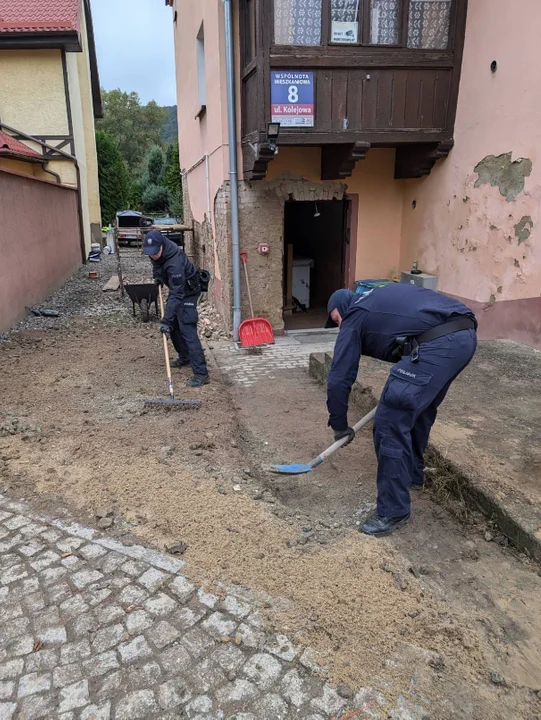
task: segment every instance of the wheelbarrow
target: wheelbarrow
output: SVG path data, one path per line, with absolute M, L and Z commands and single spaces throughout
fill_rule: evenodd
M 133 305 L 133 315 L 136 316 L 135 305 L 139 305 L 142 322 L 149 322 L 151 305 L 154 303 L 157 318 L 159 317 L 158 310 L 158 287 L 153 283 L 145 284 L 125 284 L 124 287 Z

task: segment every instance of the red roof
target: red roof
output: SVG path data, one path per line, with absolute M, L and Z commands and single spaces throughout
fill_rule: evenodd
M 1 131 L 0 132 L 0 156 L 5 155 L 14 156 L 12 155 L 22 156 L 26 158 L 34 159 L 36 158 L 43 159 L 43 156 L 18 140 L 11 136 Z
M 78 31 L 81 0 L 0 0 L 0 32 L 25 32 L 36 33 L 43 32 Z

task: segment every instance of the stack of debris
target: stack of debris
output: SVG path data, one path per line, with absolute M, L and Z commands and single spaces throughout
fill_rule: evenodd
M 222 319 L 214 307 L 213 307 L 205 300 L 200 303 L 199 308 L 200 327 L 201 333 L 206 339 L 212 339 L 216 340 L 221 339 L 229 339 Z

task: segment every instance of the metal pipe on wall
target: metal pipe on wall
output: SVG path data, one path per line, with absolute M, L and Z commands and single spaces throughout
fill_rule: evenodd
M 232 248 L 233 284 L 233 334 L 235 343 L 239 340 L 239 329 L 241 322 L 241 294 L 240 245 L 238 195 L 237 131 L 237 123 L 234 64 L 233 23 L 232 0 L 222 0 L 224 6 L 225 28 L 226 63 L 228 122 L 229 163 L 231 218 Z
M 207 203 L 208 219 L 209 223 L 212 225 L 211 201 L 210 178 L 210 159 L 208 153 L 205 157 L 206 182 Z

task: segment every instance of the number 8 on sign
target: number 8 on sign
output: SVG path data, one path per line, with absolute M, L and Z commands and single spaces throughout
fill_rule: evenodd
M 293 103 L 297 103 L 299 99 L 298 87 L 293 85 L 289 87 L 288 96 L 288 102 Z
M 314 127 L 315 112 L 314 73 L 297 70 L 282 70 L 278 71 L 271 71 L 271 117 L 273 123 L 280 123 L 282 127 Z M 305 5 L 308 0 L 302 0 Z

